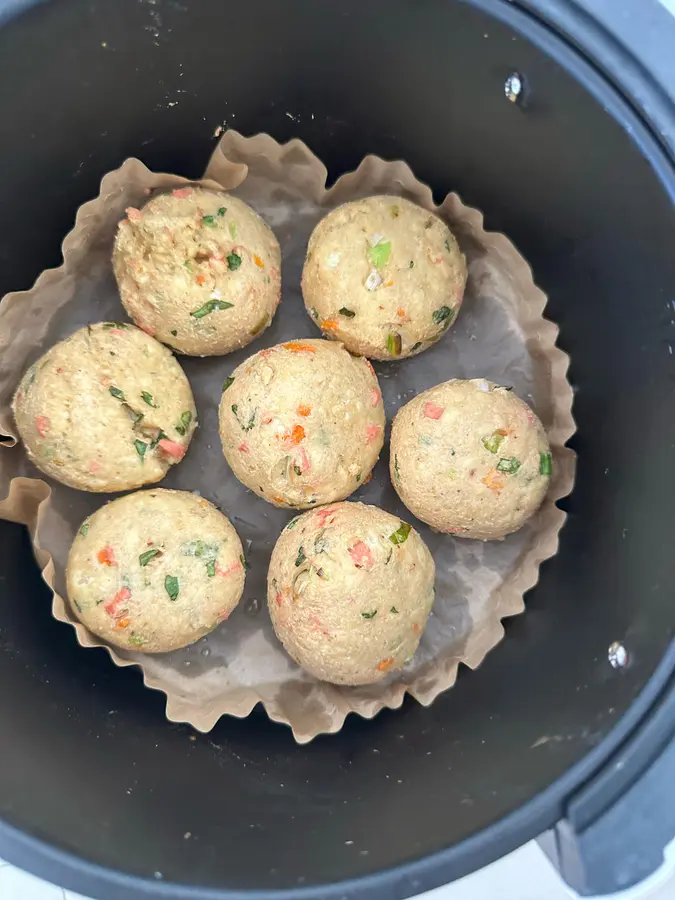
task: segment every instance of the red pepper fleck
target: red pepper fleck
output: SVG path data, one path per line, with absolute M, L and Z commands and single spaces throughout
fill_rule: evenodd
M 438 264 L 443 262 L 444 258 L 443 256 L 436 258 L 432 259 L 432 261 L 434 264 Z
M 88 469 L 91 474 L 94 474 L 100 470 L 101 466 L 99 462 L 95 460 L 91 460 L 88 465 Z
M 59 375 L 63 373 L 63 367 L 57 367 L 56 372 Z
M 276 593 L 275 601 L 279 607 L 280 606 L 281 606 L 283 602 L 283 595 L 281 591 L 280 591 Z
M 266 413 L 261 418 L 261 424 L 265 425 L 269 424 L 273 421 L 273 417 L 270 415 Z
M 218 615 L 217 620 L 218 623 L 222 623 L 228 619 L 232 611 L 229 609 L 225 609 Z
M 245 453 L 249 453 L 249 446 L 246 440 L 244 440 L 239 446 L 238 448 L 239 452 Z
M 131 596 L 131 592 L 129 588 L 125 586 L 118 591 L 111 600 L 104 604 L 104 609 L 107 614 L 115 618 L 126 615 L 126 610 L 122 611 L 120 610 L 120 606 L 128 601 Z
M 366 365 L 370 371 L 372 375 L 376 378 L 376 374 L 374 369 L 372 365 L 368 359 L 364 358 L 363 358 Z
M 142 214 L 140 210 L 136 208 L 132 207 L 128 207 L 125 211 L 127 216 L 130 221 L 137 222 L 142 219 Z
M 138 327 L 144 332 L 153 338 L 155 335 L 155 331 L 150 325 L 143 321 L 139 319 L 137 322 Z
M 348 548 L 348 552 L 353 562 L 355 567 L 369 569 L 374 565 L 374 560 L 372 552 L 365 542 L 358 540 L 352 547 Z
M 179 199 L 184 199 L 190 196 L 191 192 L 191 188 L 183 187 L 185 188 L 180 188 L 172 190 L 172 195 Z
M 423 411 L 423 416 L 432 419 L 436 420 L 440 419 L 444 411 L 444 407 L 439 406 L 431 401 L 427 401 L 424 406 Z
M 370 444 L 378 438 L 382 430 L 380 426 L 376 425 L 368 425 L 366 431 L 367 431 L 366 446 Z
M 536 419 L 535 415 L 534 414 L 530 409 L 528 406 L 526 409 L 526 416 L 528 423 L 533 424 L 535 423 Z
M 469 530 L 465 527 L 458 526 L 445 529 L 445 533 L 450 534 L 458 534 L 467 532 Z
M 48 417 L 41 415 L 35 416 L 36 429 L 41 437 L 45 437 L 50 429 L 51 425 L 50 421 Z
M 335 510 L 335 506 L 329 506 L 324 508 L 323 508 L 316 511 L 316 517 L 319 523 L 319 527 L 325 527 L 328 519 L 334 514 Z M 333 519 L 327 524 L 332 524 Z
M 377 387 L 371 389 L 370 397 L 371 395 L 371 406 L 374 408 L 378 406 L 382 399 L 382 395 L 380 391 Z
M 226 577 L 242 569 L 242 565 L 240 561 L 236 561 L 232 563 L 225 569 L 216 564 L 216 573 L 221 576 Z
M 97 557 L 99 563 L 109 566 L 115 566 L 117 565 L 113 548 L 111 546 L 107 545 L 98 552 Z
M 312 628 L 312 631 L 317 632 L 321 632 L 325 636 L 330 637 L 330 632 L 324 628 L 320 620 L 315 614 L 309 617 L 308 621 Z
M 420 626 L 418 623 L 414 623 L 413 626 L 413 630 L 415 634 L 419 634 L 421 629 L 420 630 Z
M 177 460 L 181 460 L 184 456 L 186 452 L 186 446 L 180 443 L 164 438 L 159 441 L 158 445 L 160 449 L 166 454 Z
M 309 459 L 308 455 L 304 447 L 301 447 L 298 452 L 299 467 L 303 473 L 310 471 L 311 467 L 311 463 Z

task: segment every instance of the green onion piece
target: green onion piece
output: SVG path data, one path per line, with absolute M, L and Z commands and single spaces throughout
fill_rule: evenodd
M 184 436 L 186 433 L 191 423 L 192 419 L 192 413 L 189 411 L 184 411 L 181 415 L 179 424 L 175 426 L 176 430 L 180 435 Z
M 216 561 L 212 559 L 207 561 L 206 569 L 208 577 L 214 577 L 216 573 Z
M 147 449 L 147 444 L 137 439 L 134 443 L 135 448 L 142 461 Z
M 448 306 L 443 306 L 433 312 L 432 317 L 435 324 L 442 325 L 446 328 L 451 324 L 454 313 L 452 308 Z
M 393 614 L 397 614 L 399 613 L 398 609 L 394 606 L 392 606 L 390 610 L 391 613 Z
M 129 642 L 134 646 L 139 647 L 143 646 L 145 642 L 144 638 L 139 635 L 132 633 L 129 637 Z
M 217 223 L 215 217 L 212 215 L 204 215 L 201 220 L 203 225 L 209 227 L 215 227 Z
M 242 262 L 242 257 L 233 251 L 226 257 L 228 265 L 229 270 L 233 271 L 239 268 Z
M 179 581 L 177 577 L 169 575 L 167 575 L 164 582 L 166 591 L 171 601 L 175 601 L 179 594 Z
M 300 517 L 296 515 L 296 517 L 290 520 L 285 529 L 286 531 L 291 530 L 296 527 Z
M 482 438 L 482 442 L 486 450 L 493 454 L 497 453 L 502 442 L 503 442 L 504 436 L 496 432 L 491 435 L 492 436 Z
M 343 307 L 339 310 L 339 314 L 348 318 L 352 318 L 355 317 L 356 313 L 352 310 L 349 309 L 345 307 Z
M 226 215 L 227 209 L 224 207 L 220 207 L 217 212 L 217 216 L 222 217 Z
M 154 402 L 153 395 L 146 391 L 142 391 L 141 396 L 144 402 L 153 408 L 157 408 Z
M 387 350 L 391 355 L 398 356 L 401 354 L 402 348 L 402 339 L 400 333 L 391 333 L 387 336 L 386 345 Z
M 116 387 L 110 385 L 109 389 L 109 393 L 115 398 L 124 402 L 125 398 L 123 391 Z
M 544 476 L 551 476 L 552 472 L 552 454 L 549 452 L 545 453 L 540 453 L 540 474 Z
M 378 610 L 374 610 L 370 612 L 362 612 L 361 616 L 365 619 L 373 619 L 376 615 Z
M 295 566 L 298 567 L 304 562 L 305 562 L 307 558 L 304 552 L 303 546 L 300 546 L 295 563 Z
M 90 526 L 87 522 L 80 528 L 80 533 L 82 536 L 86 536 L 89 530 Z
M 388 263 L 391 253 L 391 241 L 381 241 L 376 244 L 368 248 L 368 258 L 371 264 L 377 269 L 382 268 Z
M 110 322 L 105 322 L 102 326 L 103 330 L 124 329 L 128 327 L 126 323 Z
M 521 466 L 521 462 L 517 458 L 514 457 L 510 458 L 504 458 L 500 459 L 497 465 L 497 470 L 508 474 L 515 474 Z
M 223 385 L 223 392 L 225 392 L 233 383 L 235 379 L 234 376 L 229 376 L 225 381 Z
M 145 415 L 130 408 L 129 409 L 129 414 L 131 419 L 135 425 L 141 422 Z
M 399 528 L 389 536 L 389 541 L 395 545 L 403 544 L 407 539 L 412 529 L 411 525 L 401 521 Z
M 153 558 L 161 554 L 161 550 L 157 549 L 153 549 L 146 551 L 139 556 L 139 563 L 141 567 L 145 567 Z
M 319 316 L 318 310 L 314 307 L 313 306 L 310 310 L 310 315 L 311 315 L 313 319 L 318 320 Z
M 183 264 L 186 269 L 191 273 L 194 274 L 195 270 L 193 262 L 191 259 L 186 259 Z
M 411 352 L 413 352 L 418 349 L 422 346 L 422 342 L 418 341 L 411 347 Z
M 225 310 L 233 307 L 233 304 L 226 301 L 213 299 L 208 301 L 201 307 L 196 310 L 191 312 L 190 315 L 196 319 L 200 319 L 217 310 Z
M 243 554 L 241 554 L 239 558 L 241 563 L 244 570 L 244 571 L 248 571 L 249 567 Z
M 172 329 L 170 333 L 175 337 L 178 333 L 176 329 Z

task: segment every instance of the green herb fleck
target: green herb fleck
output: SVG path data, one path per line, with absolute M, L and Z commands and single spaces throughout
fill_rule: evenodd
M 125 396 L 122 390 L 113 386 L 109 386 L 109 393 L 116 399 L 123 401 L 125 400 Z
M 159 430 L 157 434 L 150 444 L 150 450 L 154 449 L 159 443 L 163 439 L 167 439 L 168 437 L 164 431 Z
M 400 472 L 398 462 L 397 455 L 394 455 L 394 472 L 395 478 L 398 483 L 400 483 Z
M 192 419 L 192 414 L 190 411 L 186 411 L 181 414 L 180 418 L 180 422 L 175 426 L 176 430 L 181 436 L 185 435 L 191 423 Z
M 448 252 L 450 252 L 451 248 L 448 239 L 445 239 L 444 244 L 445 247 Z
M 172 329 L 170 333 L 175 337 L 178 333 L 176 329 Z
M 167 575 L 164 582 L 167 593 L 171 601 L 175 601 L 179 594 L 179 579 L 175 576 Z
M 302 474 L 302 470 L 298 465 L 294 465 L 293 467 L 294 471 L 297 476 L 301 476 Z
M 80 533 L 83 537 L 86 536 L 89 530 L 90 526 L 88 523 L 84 523 L 86 524 L 83 524 L 80 530 Z
M 361 480 L 361 478 L 362 476 L 360 472 L 356 474 L 355 479 L 356 477 L 356 481 L 358 484 Z
M 226 257 L 228 265 L 229 270 L 233 271 L 239 268 L 242 262 L 242 257 L 233 251 Z
M 326 529 L 324 528 L 316 535 L 314 543 L 314 553 L 317 554 L 326 553 L 328 546 L 328 542 L 325 538 Z
M 400 210 L 398 205 L 394 205 L 390 207 L 390 211 L 392 218 L 396 218 L 399 216 Z
M 141 413 L 129 407 L 128 410 L 131 419 L 135 425 L 140 423 L 144 419 L 144 414 Z
M 515 474 L 521 466 L 521 462 L 517 458 L 513 457 L 511 458 L 501 458 L 496 466 L 497 470 L 508 474 Z
M 75 599 L 73 599 L 73 601 L 78 611 L 81 613 L 83 612 L 83 608 L 79 601 Z
M 413 352 L 418 349 L 422 346 L 422 342 L 418 341 L 411 347 L 411 352 Z
M 194 274 L 195 269 L 194 266 L 193 262 L 191 259 L 187 259 L 183 264 L 186 269 L 191 273 Z
M 229 231 L 232 238 L 232 239 L 236 239 L 237 229 L 236 223 L 232 220 L 230 220 L 229 225 Z
M 387 350 L 391 355 L 398 356 L 401 354 L 402 348 L 402 339 L 400 333 L 391 333 L 387 335 L 386 346 Z
M 540 474 L 544 476 L 551 476 L 552 472 L 552 455 L 549 451 L 545 453 L 540 453 Z
M 216 218 L 212 215 L 204 215 L 201 220 L 203 225 L 209 227 L 216 227 Z
M 361 614 L 364 619 L 373 619 L 376 615 L 378 610 L 374 610 L 370 612 L 362 612 Z
M 208 577 L 214 577 L 216 573 L 216 564 L 215 560 L 211 559 L 207 561 L 206 568 Z
M 145 642 L 144 638 L 139 635 L 132 633 L 129 637 L 129 642 L 134 646 L 139 647 L 143 646 Z
M 124 329 L 128 327 L 126 323 L 109 322 L 105 322 L 102 326 L 103 330 Z
M 500 446 L 504 439 L 504 435 L 494 432 L 491 436 L 482 438 L 482 442 L 486 450 L 491 453 L 496 454 L 498 451 Z
M 412 259 L 409 263 L 409 269 L 415 268 L 414 267 L 414 262 Z
M 153 395 L 146 391 L 142 391 L 141 396 L 144 402 L 153 408 L 157 408 L 154 402 Z
M 137 439 L 134 443 L 135 448 L 142 461 L 147 449 L 147 444 Z
M 314 307 L 310 308 L 310 313 L 313 319 L 318 320 L 319 316 L 318 310 Z
M 268 316 L 266 313 L 248 333 L 252 336 L 256 336 L 264 330 L 268 323 Z
M 201 307 L 196 310 L 191 312 L 190 315 L 196 319 L 200 319 L 218 310 L 226 310 L 233 307 L 233 304 L 222 300 L 213 299 L 208 301 Z
M 155 548 L 150 550 L 146 551 L 139 556 L 139 563 L 141 567 L 145 567 L 153 558 L 161 554 L 161 550 Z
M 356 313 L 352 310 L 345 307 L 341 307 L 339 311 L 339 314 L 348 318 L 352 318 L 355 317 Z
M 389 541 L 395 545 L 403 544 L 407 539 L 412 529 L 411 525 L 401 521 L 399 528 L 389 536 Z
M 295 566 L 298 567 L 304 562 L 305 562 L 307 558 L 304 552 L 303 546 L 300 546 L 295 563 Z
M 373 266 L 378 269 L 383 268 L 389 261 L 391 253 L 391 241 L 381 241 L 376 244 L 368 248 L 368 259 Z
M 223 385 L 223 392 L 225 392 L 233 383 L 235 379 L 234 376 L 229 376 L 225 381 Z
M 394 606 L 393 605 L 390 609 L 390 612 L 393 614 L 399 614 L 399 613 L 398 609 Z
M 246 571 L 250 568 L 249 567 L 243 554 L 242 555 L 241 553 L 239 558 L 243 568 L 245 572 Z
M 257 409 L 255 409 L 250 413 L 249 418 L 247 423 L 245 424 L 239 419 L 238 410 L 239 409 L 237 404 L 232 404 L 231 409 L 241 429 L 246 432 L 250 431 L 254 426 L 256 417 Z
M 453 309 L 448 306 L 443 306 L 433 312 L 432 317 L 433 320 L 436 325 L 441 325 L 445 328 L 449 327 L 453 318 Z
M 297 516 L 290 520 L 290 521 L 287 525 L 285 529 L 285 530 L 289 531 L 295 528 L 300 518 L 301 517 Z
M 222 217 L 226 215 L 227 209 L 224 207 L 220 207 L 217 212 L 217 216 Z

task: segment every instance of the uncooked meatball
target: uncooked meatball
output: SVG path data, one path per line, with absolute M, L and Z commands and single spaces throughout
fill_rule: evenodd
M 278 506 L 304 508 L 345 498 L 367 480 L 383 445 L 385 418 L 382 396 L 376 375 L 367 360 L 351 356 L 341 345 L 323 340 L 299 340 L 289 342 L 261 351 L 241 364 L 226 381 L 220 407 L 220 434 L 226 459 L 238 479 L 260 496 Z
M 519 529 L 538 509 L 548 489 L 552 468 L 552 456 L 543 426 L 527 404 L 508 389 L 483 379 L 448 381 L 420 394 L 399 410 L 392 426 L 390 468 L 392 481 L 401 499 L 412 513 L 438 531 L 484 540 L 499 539 Z
M 25 373 L 14 397 L 13 410 L 18 430 L 29 457 L 36 466 L 54 479 L 79 490 L 107 492 L 128 490 L 161 480 L 172 465 L 183 459 L 197 423 L 197 414 L 189 383 L 181 367 L 168 349 L 135 327 L 125 324 L 106 322 L 85 327 L 53 347 Z
M 124 648 L 153 653 L 175 650 L 193 643 L 227 619 L 241 598 L 245 579 L 243 551 L 239 537 L 227 518 L 206 500 L 187 492 L 156 489 L 135 493 L 115 500 L 95 512 L 81 526 L 70 551 L 67 570 L 68 597 L 74 612 L 88 629 L 108 642 Z
M 271 229 L 247 204 L 231 195 L 192 187 L 184 187 L 152 198 L 142 209 L 128 208 L 127 216 L 119 225 L 113 255 L 113 265 L 123 305 L 132 319 L 144 330 L 183 354 L 198 356 L 222 355 L 247 345 L 269 326 L 279 303 L 281 286 L 279 245 Z
M 392 360 L 417 354 L 436 343 L 455 320 L 463 298 L 467 274 L 465 260 L 451 231 L 439 217 L 402 198 L 390 196 L 376 196 L 343 204 L 320 221 L 310 239 L 302 279 L 304 300 L 310 315 L 326 336 L 340 340 L 350 352 L 381 360 Z
M 434 601 L 435 566 L 432 556 L 418 533 L 408 524 L 374 506 L 346 502 L 307 512 L 292 520 L 283 531 L 273 551 L 268 576 L 268 605 L 275 631 L 291 658 L 316 678 L 337 684 L 354 685 L 374 683 L 403 666 L 415 653 Z

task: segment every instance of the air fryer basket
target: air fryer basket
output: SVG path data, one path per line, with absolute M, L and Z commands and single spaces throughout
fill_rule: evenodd
M 675 174 L 667 127 L 653 128 L 648 117 L 670 111 L 668 95 L 653 86 L 628 58 L 626 92 L 611 80 L 617 61 L 573 3 L 533 2 L 580 44 L 592 33 L 594 61 L 517 4 L 501 0 L 247 0 L 50 0 L 0 3 L 0 107 L 3 189 L 0 207 L 0 294 L 27 287 L 42 269 L 59 264 L 59 244 L 80 204 L 95 194 L 101 176 L 131 155 L 155 169 L 195 176 L 203 169 L 219 125 L 303 140 L 327 163 L 332 179 L 370 153 L 406 160 L 439 197 L 451 188 L 486 213 L 486 227 L 507 233 L 532 265 L 572 362 L 579 465 L 559 554 L 545 565 L 524 615 L 507 624 L 507 637 L 476 672 L 462 671 L 456 686 L 426 710 L 411 702 L 370 722 L 350 718 L 341 733 L 301 747 L 258 711 L 245 721 L 225 719 L 205 737 L 164 720 L 162 697 L 143 688 L 138 672 L 115 669 L 103 651 L 81 651 L 70 628 L 55 622 L 24 531 L 0 522 L 0 856 L 81 892 L 104 898 L 400 898 L 460 876 L 552 826 L 567 813 L 570 826 L 587 829 L 659 754 L 675 730 L 672 523 L 675 445 Z M 508 102 L 503 83 L 516 71 L 526 84 L 519 103 Z M 627 649 L 629 665 L 612 667 L 607 652 L 616 641 Z M 622 881 L 634 880 L 638 868 L 623 867 Z M 585 781 L 592 789 L 580 805 L 578 791 Z

